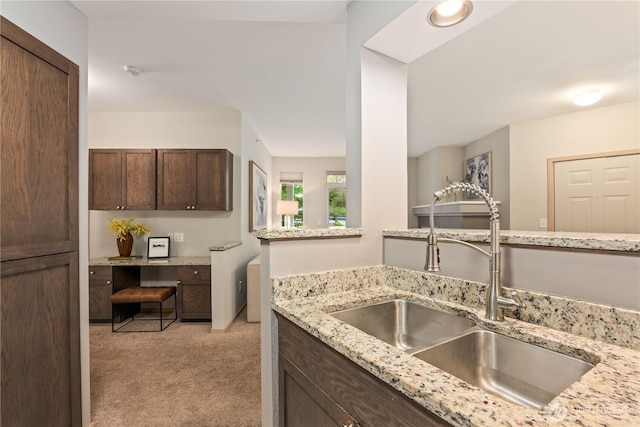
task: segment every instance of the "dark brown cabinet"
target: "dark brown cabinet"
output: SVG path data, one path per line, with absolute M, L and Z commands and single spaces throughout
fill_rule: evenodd
M 211 267 L 202 265 L 188 266 L 179 266 L 177 269 L 177 287 L 178 309 L 178 315 L 181 320 L 211 320 Z
M 152 210 L 156 208 L 156 150 L 150 149 L 133 150 L 127 149 L 95 149 L 89 151 L 89 177 L 90 195 L 89 208 L 96 210 Z
M 167 150 L 157 150 L 157 209 L 172 210 L 220 210 L 229 211 L 233 209 L 232 191 L 233 185 L 233 156 L 228 150 L 218 149 L 171 149 Z
M 89 266 L 89 318 L 91 322 L 110 322 L 112 314 L 110 298 L 113 293 L 128 287 L 140 285 L 140 269 L 135 267 Z M 116 306 L 114 310 L 114 317 L 116 322 L 122 322 L 132 313 L 139 311 L 139 305 L 131 304 L 123 306 Z
M 0 319 L 1 329 L 0 358 L 1 401 L 0 426 L 45 426 L 58 427 L 81 426 L 80 329 L 78 251 L 78 113 L 79 67 L 4 18 L 0 16 L 0 107 L 1 125 L 0 154 L 1 256 Z
M 369 373 L 277 313 L 278 320 L 279 368 L 279 418 L 281 427 L 308 426 L 354 426 L 362 425 L 381 426 L 385 425 L 426 427 L 435 426 L 449 426 L 449 424 Z

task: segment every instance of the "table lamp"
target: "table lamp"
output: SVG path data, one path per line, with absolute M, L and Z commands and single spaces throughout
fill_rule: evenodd
M 282 200 L 278 200 L 277 203 L 276 210 L 278 215 L 285 215 L 285 228 L 293 228 L 293 216 L 298 214 L 298 202 L 294 200 L 295 201 Z

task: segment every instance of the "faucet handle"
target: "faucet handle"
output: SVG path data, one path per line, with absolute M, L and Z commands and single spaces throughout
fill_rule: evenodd
M 525 304 L 516 290 L 511 290 L 510 292 L 511 298 L 514 302 L 516 304 L 514 304 L 516 308 L 525 308 L 526 306 Z

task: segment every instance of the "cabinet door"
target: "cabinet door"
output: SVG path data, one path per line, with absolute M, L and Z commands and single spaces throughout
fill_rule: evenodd
M 2 330 L 1 399 L 0 426 L 41 426 L 64 427 L 81 425 L 79 309 L 77 253 L 63 254 L 3 262 L 1 272 L 1 318 Z
M 157 208 L 169 210 L 190 210 L 195 204 L 195 172 L 191 158 L 192 153 L 188 149 L 174 150 L 157 150 Z
M 346 411 L 330 398 L 294 365 L 286 358 L 280 355 L 279 362 L 280 405 L 279 423 L 280 427 L 295 427 L 300 426 L 319 427 L 350 426 L 354 427 L 358 425 Z
M 90 149 L 89 160 L 89 174 L 90 196 L 89 208 L 96 210 L 122 210 L 126 209 L 153 210 L 156 206 L 156 154 L 154 150 Z
M 121 150 L 89 150 L 89 209 L 98 210 L 114 210 L 119 209 L 122 205 L 122 155 Z
M 228 150 L 193 150 L 196 175 L 195 182 L 196 190 L 195 209 L 218 210 L 233 210 L 232 195 L 233 156 Z
M 151 210 L 156 209 L 156 150 L 151 149 L 145 150 L 128 150 L 122 150 L 122 209 Z
M 3 18 L 0 48 L 1 60 L 0 67 L 2 94 L 0 98 L 1 134 L 0 161 L 1 213 L 0 217 L 1 253 L 2 261 L 78 250 L 78 67 Z
M 92 321 L 104 321 L 111 320 L 111 307 L 110 298 L 113 292 L 113 287 L 112 268 L 107 266 L 89 267 L 89 319 Z
M 211 320 L 211 271 L 210 266 L 202 266 L 178 266 L 177 270 L 178 288 L 178 304 L 179 316 L 181 320 Z

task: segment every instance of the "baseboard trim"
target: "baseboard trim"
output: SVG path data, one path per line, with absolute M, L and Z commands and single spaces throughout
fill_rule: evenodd
M 222 329 L 216 329 L 212 328 L 210 332 L 214 334 L 223 334 L 227 332 L 240 314 L 245 308 L 246 307 L 246 303 L 245 303 L 236 314 L 232 320 Z

